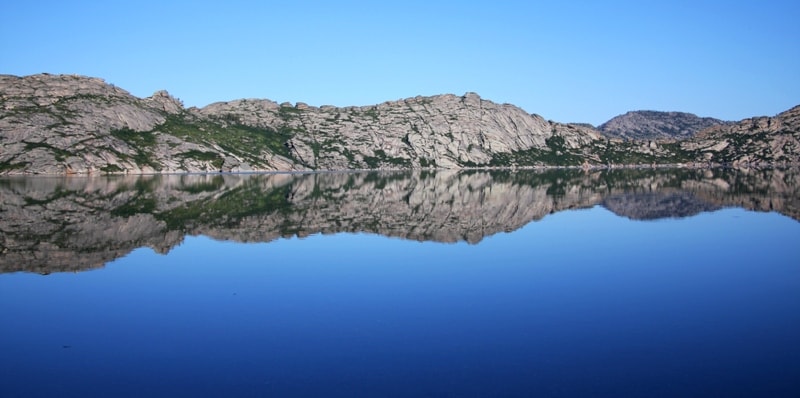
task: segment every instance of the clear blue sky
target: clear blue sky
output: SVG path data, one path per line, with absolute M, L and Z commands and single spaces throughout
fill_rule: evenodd
M 486 99 L 510 103 L 554 121 L 599 123 L 625 111 L 643 109 L 684 111 L 726 119 L 739 119 L 756 115 L 773 115 L 800 103 L 800 3 L 796 1 L 674 1 L 534 2 L 342 1 L 320 2 L 171 1 L 99 2 L 6 1 L 0 9 L 0 73 L 20 75 L 39 73 L 70 73 L 100 77 L 139 96 L 148 96 L 158 89 L 166 89 L 190 107 L 239 98 L 263 98 L 320 105 L 366 105 L 413 96 L 474 91 Z

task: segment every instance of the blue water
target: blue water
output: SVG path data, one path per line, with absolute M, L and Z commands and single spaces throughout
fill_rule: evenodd
M 411 241 L 366 234 L 317 235 L 250 244 L 215 241 L 203 236 L 189 237 L 165 256 L 143 247 L 94 271 L 42 275 L 24 273 L 0 274 L 0 397 L 70 397 L 321 396 L 332 397 L 723 396 L 800 396 L 800 223 L 782 215 L 726 209 L 682 219 L 633 221 L 599 208 L 561 212 L 512 232 L 491 235 L 477 245 Z

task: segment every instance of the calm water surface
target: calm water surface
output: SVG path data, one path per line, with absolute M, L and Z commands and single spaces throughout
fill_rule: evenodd
M 800 175 L 791 171 L 616 171 L 604 172 L 435 173 L 272 175 L 218 175 L 94 178 L 0 179 L 0 397 L 281 396 L 480 396 L 799 396 L 800 384 Z

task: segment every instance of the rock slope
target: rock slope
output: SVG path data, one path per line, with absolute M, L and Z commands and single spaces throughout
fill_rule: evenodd
M 800 157 L 800 105 L 772 117 L 757 117 L 746 119 L 736 123 L 714 126 L 702 131 L 692 140 L 682 143 L 681 147 L 685 150 L 694 152 L 696 157 L 705 159 L 710 162 L 729 164 L 733 166 L 779 166 L 796 165 Z
M 627 140 L 606 137 L 589 125 L 556 123 L 508 104 L 496 104 L 473 93 L 410 98 L 364 107 L 309 106 L 303 103 L 289 104 L 260 99 L 245 99 L 211 104 L 203 108 L 184 108 L 181 102 L 162 90 L 147 98 L 139 98 L 100 79 L 79 76 L 42 74 L 23 77 L 0 74 L 0 174 L 168 173 L 173 172 L 315 170 L 563 166 L 602 167 L 621 165 L 708 165 L 793 164 L 800 162 L 800 153 L 795 146 L 797 130 L 796 116 L 786 115 L 715 127 L 705 134 L 684 140 Z M 684 121 L 662 122 L 660 128 L 685 128 L 688 119 L 680 117 Z

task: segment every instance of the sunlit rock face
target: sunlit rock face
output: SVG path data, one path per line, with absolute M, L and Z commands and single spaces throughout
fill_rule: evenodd
M 590 125 L 553 122 L 509 104 L 496 104 L 473 93 L 416 97 L 358 107 L 310 106 L 303 103 L 281 104 L 265 99 L 243 99 L 211 104 L 203 108 L 184 108 L 181 102 L 163 90 L 141 99 L 100 79 L 80 76 L 43 74 L 21 77 L 0 74 L 0 174 L 143 174 L 181 172 L 215 172 L 384 169 L 520 168 L 566 166 L 585 168 L 654 165 L 678 165 L 696 167 L 727 165 L 739 167 L 799 164 L 798 107 L 771 118 L 755 118 L 736 123 L 721 123 L 671 111 L 644 118 L 641 112 L 617 118 L 602 126 L 607 137 Z

